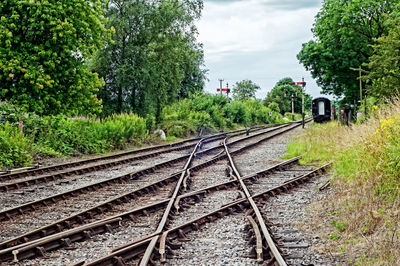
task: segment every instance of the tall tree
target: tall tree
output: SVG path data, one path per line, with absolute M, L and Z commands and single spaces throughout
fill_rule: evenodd
M 363 63 L 367 62 L 373 51 L 370 45 L 374 43 L 374 38 L 378 38 L 384 34 L 386 30 L 383 18 L 384 14 L 391 12 L 396 1 L 378 0 L 325 0 L 322 9 L 317 15 L 313 30 L 315 39 L 303 45 L 302 49 L 297 56 L 299 60 L 311 73 L 321 87 L 323 93 L 332 94 L 339 96 L 344 95 L 350 103 L 358 99 L 358 88 L 357 73 L 350 69 L 360 67 Z
M 253 81 L 247 79 L 236 83 L 233 89 L 232 93 L 234 98 L 237 99 L 244 99 L 255 98 L 255 92 L 261 88 L 256 84 L 252 82 Z
M 70 0 L 48 1 L 2 0 L 0 4 L 0 82 L 1 91 L 0 99 L 4 99 L 21 106 L 28 110 L 43 114 L 54 114 L 58 113 L 75 114 L 88 114 L 97 113 L 101 108 L 101 103 L 96 97 L 95 93 L 102 84 L 97 75 L 89 71 L 86 62 L 102 45 L 108 31 L 104 29 L 103 6 L 105 0 Z
M 204 62 L 202 48 L 196 41 L 197 31 L 194 23 L 200 16 L 202 8 L 202 0 L 110 0 L 106 15 L 109 20 L 107 27 L 115 30 L 112 42 L 98 54 L 94 63 L 94 69 L 105 79 L 106 84 L 99 93 L 99 97 L 103 99 L 107 113 L 129 110 L 143 114 L 153 113 L 159 118 L 161 108 L 166 102 L 173 101 L 181 97 L 186 97 L 192 92 L 203 89 L 205 73 L 201 68 Z
M 394 95 L 398 95 L 400 92 L 400 4 L 398 4 L 394 12 L 389 15 L 385 24 L 388 29 L 388 33 L 377 39 L 377 44 L 373 46 L 374 54 L 370 57 L 370 61 L 368 65 L 370 71 L 367 78 L 372 81 L 372 85 L 369 90 L 370 94 L 379 97 L 390 97 Z
M 301 113 L 302 109 L 302 87 L 296 85 L 292 85 L 293 81 L 291 78 L 284 78 L 277 82 L 273 89 L 268 93 L 264 101 L 264 106 L 269 106 L 274 103 L 278 104 L 281 113 L 283 114 L 287 112 L 292 112 L 292 107 L 291 102 L 293 96 L 294 106 L 294 113 Z M 307 94 L 304 95 L 305 101 L 305 110 L 310 110 L 311 106 L 312 100 L 311 96 Z

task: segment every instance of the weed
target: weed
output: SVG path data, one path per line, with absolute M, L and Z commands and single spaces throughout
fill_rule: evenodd
M 329 239 L 336 240 L 340 238 L 341 237 L 339 233 L 335 232 L 331 233 L 327 238 Z
M 349 248 L 343 251 L 358 258 L 354 263 L 361 266 L 363 263 L 385 265 L 400 265 L 400 241 L 397 235 L 400 230 L 399 218 L 400 198 L 400 108 L 400 99 L 398 98 L 385 106 L 374 109 L 370 119 L 351 127 L 345 127 L 335 122 L 315 125 L 306 131 L 293 142 L 288 145 L 288 152 L 283 158 L 291 158 L 299 155 L 303 156 L 301 163 L 317 162 L 321 164 L 329 161 L 333 161 L 333 178 L 331 184 L 334 188 L 335 193 L 326 204 L 331 205 L 336 211 L 324 214 L 329 217 L 335 217 L 330 222 L 333 227 L 340 231 L 340 235 L 333 232 L 328 238 L 335 239 L 340 236 L 338 244 Z M 364 254 L 366 258 L 361 258 L 359 254 Z M 353 247 L 355 240 L 358 248 Z
M 335 219 L 331 221 L 332 225 L 338 230 L 340 231 L 344 231 L 347 226 L 344 222 L 338 221 L 336 221 Z

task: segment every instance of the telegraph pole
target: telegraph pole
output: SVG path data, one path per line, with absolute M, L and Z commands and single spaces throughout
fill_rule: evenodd
M 368 72 L 364 70 L 363 70 L 360 65 L 360 67 L 358 68 L 350 68 L 350 70 L 357 71 L 359 71 L 359 79 L 360 95 L 360 106 L 361 106 L 363 98 L 362 95 L 362 72 Z M 366 98 L 365 96 L 365 100 L 364 105 L 365 103 L 364 110 L 364 114 L 366 117 Z
M 304 108 L 304 90 L 305 86 L 304 77 L 302 79 L 302 126 L 303 130 L 305 126 L 305 120 L 304 122 L 305 117 Z
M 222 97 L 222 81 L 223 83 L 224 79 L 219 79 L 220 85 L 220 93 Z

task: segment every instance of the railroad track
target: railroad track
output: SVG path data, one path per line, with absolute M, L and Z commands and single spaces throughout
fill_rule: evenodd
M 165 177 L 166 170 L 173 164 L 177 164 L 189 156 L 182 156 L 180 158 L 150 167 L 130 174 L 117 177 L 90 185 L 34 201 L 0 212 L 0 221 L 3 221 L 3 228 L 8 231 L 15 231 L 19 235 L 24 226 L 20 223 L 17 228 L 10 228 L 7 220 L 14 219 L 24 216 L 27 221 L 26 227 L 30 228 L 33 226 L 30 222 L 32 216 L 32 212 L 39 218 L 44 218 L 50 212 L 58 215 L 61 222 L 50 230 L 48 226 L 44 225 L 40 232 L 41 236 L 46 235 L 50 232 L 57 232 L 60 228 L 60 223 L 62 228 L 67 228 L 71 226 L 71 222 L 83 221 L 112 208 L 110 207 L 121 205 L 125 201 L 129 202 L 138 198 L 142 195 L 175 181 L 180 173 L 172 173 L 169 177 Z M 77 199 L 74 201 L 85 201 L 92 196 L 85 196 L 88 193 L 101 195 L 98 190 L 106 191 L 111 186 L 125 186 L 125 182 L 135 181 L 157 174 L 162 176 L 164 174 L 163 178 L 158 177 L 154 182 L 141 183 L 141 188 L 133 189 L 128 192 L 123 193 L 99 204 L 96 204 L 87 210 L 82 212 L 68 212 L 76 214 L 69 219 L 64 219 L 70 215 L 64 214 L 68 200 Z M 194 171 L 205 167 L 222 158 L 218 157 L 195 166 Z M 248 136 L 241 140 L 236 140 L 237 144 L 241 141 L 250 139 L 254 137 L 258 137 L 263 134 L 256 133 L 252 136 Z M 205 154 L 217 149 L 219 147 L 214 147 L 197 153 L 198 154 Z M 62 206 L 57 209 L 48 209 L 55 205 Z M 56 220 L 56 217 L 48 217 L 46 218 Z M 83 194 L 85 198 L 76 198 Z M 271 128 L 271 133 L 275 130 Z M 46 212 L 41 212 L 44 208 Z
M 236 147 L 231 153 L 228 149 L 229 143 L 224 144 L 226 154 L 221 154 L 214 158 L 190 167 L 192 160 L 203 152 L 197 152 L 202 142 L 197 143 L 196 147 L 190 155 L 184 167 L 180 172 L 144 188 L 109 201 L 94 208 L 84 214 L 75 215 L 59 221 L 50 226 L 42 228 L 1 244 L 0 261 L 29 258 L 44 255 L 49 251 L 62 247 L 71 248 L 74 242 L 89 239 L 95 235 L 107 234 L 121 227 L 132 228 L 125 224 L 128 221 L 134 222 L 140 216 L 147 216 L 152 213 L 162 220 L 151 233 L 142 233 L 147 235 L 143 241 L 147 244 L 144 250 L 144 244 L 140 246 L 142 250 L 132 258 L 140 257 L 142 264 L 146 264 L 160 252 L 160 258 L 165 261 L 166 245 L 170 238 L 174 239 L 193 226 L 185 227 L 186 223 L 174 226 L 172 217 L 181 212 L 191 202 L 208 198 L 208 205 L 216 200 L 223 190 L 225 197 L 230 194 L 231 198 L 240 197 L 239 199 L 222 203 L 234 206 L 228 209 L 228 213 L 235 213 L 235 210 L 244 209 L 249 206 L 253 207 L 254 217 L 248 218 L 250 223 L 258 221 L 257 212 L 254 208 L 254 197 L 258 199 L 264 194 L 271 195 L 306 180 L 315 173 L 311 172 L 296 180 L 290 180 L 278 187 L 259 193 L 257 197 L 250 195 L 245 183 L 251 184 L 260 178 L 287 167 L 296 162 L 297 159 L 276 165 L 258 173 L 241 178 L 233 163 L 232 154 L 239 154 L 273 137 L 273 135 L 265 137 L 265 133 L 254 137 L 253 142 L 243 146 L 238 139 Z M 223 160 L 232 162 L 230 167 L 225 168 L 225 172 L 232 180 L 215 185 L 196 190 L 190 190 L 190 184 L 195 175 L 201 175 L 201 170 L 206 169 L 211 165 Z M 119 203 L 128 202 L 154 190 L 163 188 L 166 184 L 170 184 L 173 190 L 167 189 L 162 192 L 163 196 L 155 199 L 146 206 L 141 206 L 129 211 L 105 218 L 101 221 L 97 216 L 108 212 L 114 201 Z M 202 216 L 207 217 L 219 216 L 227 210 L 225 205 L 221 210 L 215 210 Z M 126 260 L 131 259 L 123 256 L 116 255 L 109 260 L 113 263 L 117 260 Z M 158 212 L 167 206 L 167 211 L 162 214 Z M 265 231 L 261 230 L 261 236 L 267 239 Z M 127 249 L 131 250 L 127 245 L 115 252 Z M 140 243 L 136 241 L 130 245 L 136 246 Z M 78 227 L 65 231 L 69 227 L 78 226 Z M 92 221 L 92 224 L 78 225 Z M 197 224 L 204 224 L 197 219 Z M 285 130 L 277 133 L 282 134 Z M 127 251 L 130 255 L 132 251 Z M 260 223 L 259 227 L 263 229 Z M 145 256 L 141 257 L 144 252 Z
M 92 172 L 130 163 L 144 160 L 166 154 L 178 151 L 182 151 L 192 149 L 197 143 L 191 144 L 193 142 L 198 142 L 198 138 L 167 145 L 155 146 L 137 150 L 130 151 L 122 153 L 74 162 L 36 169 L 7 175 L 0 176 L 0 192 L 6 192 L 49 182 L 73 176 L 86 174 Z M 224 138 L 225 135 L 230 134 L 235 134 L 240 135 L 247 130 L 239 130 L 215 135 L 210 137 L 205 140 L 204 144 L 217 141 Z M 259 130 L 259 128 L 251 130 Z
M 137 172 L 149 172 L 155 169 L 175 164 L 187 158 L 181 154 L 172 154 L 170 149 L 169 157 L 153 158 L 156 154 L 146 155 L 152 158 L 144 163 L 141 156 L 141 166 L 132 165 L 126 166 L 122 169 L 118 168 L 113 170 L 101 171 L 88 175 L 74 176 L 77 170 L 72 170 L 68 172 L 58 173 L 54 175 L 48 175 L 39 177 L 24 181 L 19 181 L 1 186 L 10 189 L 20 187 L 17 191 L 10 191 L 2 196 L 8 200 L 3 201 L 3 205 L 0 209 L 2 211 L 13 208 L 28 202 L 35 202 L 41 198 L 46 198 L 51 195 L 60 194 L 64 197 L 67 195 L 64 192 L 68 190 L 72 191 L 83 188 L 96 187 L 102 186 L 114 180 L 120 180 L 121 174 L 125 172 L 125 177 Z M 207 152 L 211 152 L 218 149 L 218 140 L 222 137 L 218 134 L 207 139 L 203 143 L 203 147 L 212 147 Z M 240 132 L 232 132 L 229 134 L 240 135 L 244 135 Z M 263 129 L 253 129 L 252 132 L 256 132 Z M 36 182 L 45 183 L 39 186 Z M 116 179 L 110 178 L 117 175 Z M 121 162 L 109 162 L 108 164 Z M 95 166 L 85 167 L 87 169 Z M 137 159 L 137 157 L 128 160 Z M 205 152 L 198 155 L 207 153 Z M 100 167 L 98 165 L 94 167 Z M 57 178 L 63 178 L 60 180 Z M 75 191 L 74 193 L 80 193 Z M 22 207 L 26 208 L 27 206 Z

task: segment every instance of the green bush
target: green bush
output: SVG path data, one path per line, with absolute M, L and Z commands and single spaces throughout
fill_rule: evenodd
M 282 122 L 283 117 L 277 112 L 273 111 L 269 108 L 264 106 L 260 101 L 251 99 L 241 100 L 236 100 L 229 102 L 227 98 L 223 96 L 214 96 L 207 94 L 195 94 L 188 98 L 165 107 L 162 112 L 162 122 L 161 126 L 169 136 L 182 137 L 198 131 L 202 128 L 206 128 L 212 130 L 227 129 L 234 128 L 239 125 L 242 126 Z
M 16 165 L 22 166 L 26 166 L 32 163 L 33 158 L 31 152 L 32 143 L 30 139 L 26 137 L 21 133 L 21 129 L 7 122 L 0 127 L 0 167 L 12 167 Z
M 82 117 L 69 117 L 64 115 L 48 116 L 41 116 L 31 113 L 24 113 L 12 105 L 5 103 L 0 103 L 0 110 L 1 152 L 0 167 L 20 166 L 30 164 L 33 157 L 40 154 L 51 155 L 68 155 L 102 153 L 112 150 L 124 148 L 128 143 L 142 143 L 144 139 L 148 137 L 148 132 L 155 128 L 155 118 L 151 115 L 142 118 L 134 114 L 123 114 L 109 116 L 101 120 Z M 256 100 L 236 100 L 231 102 L 225 97 L 199 93 L 165 107 L 162 111 L 162 121 L 161 126 L 167 134 L 169 139 L 187 137 L 201 130 L 202 128 L 213 131 L 257 124 L 282 122 L 282 116 Z
M 102 153 L 109 150 L 122 148 L 129 143 L 139 143 L 148 135 L 146 120 L 134 114 L 122 114 L 108 117 L 101 121 L 99 119 L 95 120 L 81 117 L 70 118 L 62 115 L 37 118 L 35 120 L 30 119 L 25 123 L 31 134 L 35 136 L 35 142 L 39 145 L 49 147 L 55 151 L 67 155 L 78 153 L 88 154 L 91 153 Z

